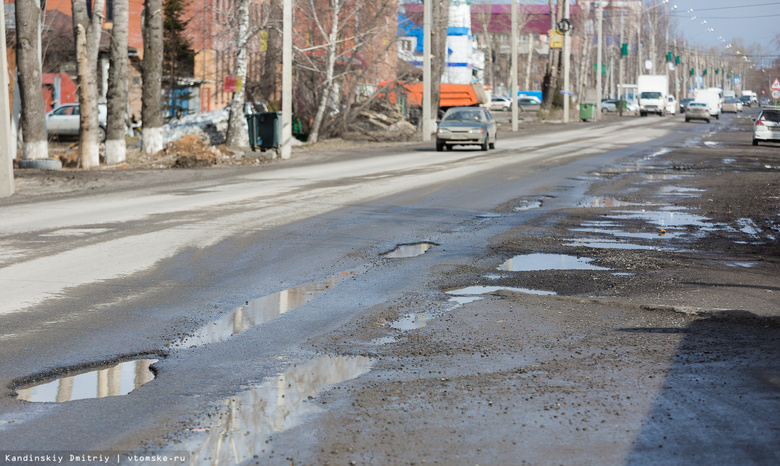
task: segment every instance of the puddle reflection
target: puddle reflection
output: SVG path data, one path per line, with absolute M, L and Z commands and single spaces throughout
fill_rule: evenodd
M 381 254 L 381 257 L 388 258 L 406 258 L 415 257 L 423 254 L 430 248 L 437 246 L 437 243 L 425 242 L 420 243 L 406 244 L 400 245 L 393 250 L 387 253 Z
M 54 380 L 40 382 L 15 389 L 18 399 L 31 402 L 55 402 L 59 403 L 83 399 L 91 399 L 125 395 L 152 380 L 155 376 L 149 367 L 159 359 L 136 359 L 112 365 L 80 372 L 63 376 Z
M 325 281 L 309 283 L 250 301 L 246 305 L 237 307 L 232 313 L 202 327 L 193 335 L 173 344 L 174 348 L 190 348 L 204 344 L 222 341 L 258 325 L 266 323 L 279 317 L 283 314 L 301 307 L 309 303 L 347 277 L 356 274 L 356 271 L 345 272 Z
M 418 329 L 426 326 L 428 321 L 432 320 L 435 316 L 428 312 L 416 313 L 408 314 L 397 320 L 389 323 L 390 327 L 403 331 L 408 331 Z
M 617 199 L 611 198 L 592 198 L 582 202 L 578 206 L 589 207 L 619 207 L 632 206 L 647 205 L 638 203 L 623 201 Z
M 207 437 L 184 441 L 192 453 L 190 459 L 192 464 L 240 464 L 263 452 L 270 435 L 295 427 L 303 421 L 305 417 L 323 411 L 317 403 L 308 400 L 331 386 L 360 376 L 370 371 L 374 361 L 365 357 L 320 357 L 303 366 L 294 367 L 260 385 L 226 400 L 226 406 L 208 429 Z
M 656 248 L 652 246 L 645 246 L 622 242 L 612 239 L 584 238 L 586 239 L 571 239 L 563 246 L 576 247 L 583 247 L 603 249 L 639 250 L 655 250 Z
M 609 270 L 608 268 L 597 266 L 590 263 L 593 259 L 561 254 L 550 254 L 534 253 L 536 254 L 519 255 L 509 259 L 500 266 L 497 270 L 514 271 L 562 270 Z
M 466 295 L 464 296 L 479 295 L 493 293 L 500 290 L 504 290 L 528 294 L 541 295 L 557 295 L 556 292 L 513 287 L 499 286 L 472 286 L 449 291 L 446 293 L 453 295 Z

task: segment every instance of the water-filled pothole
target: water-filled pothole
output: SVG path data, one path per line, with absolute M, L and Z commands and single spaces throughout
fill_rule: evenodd
M 552 270 L 609 270 L 608 268 L 592 265 L 593 259 L 562 254 L 551 254 L 533 253 L 535 254 L 518 255 L 504 262 L 498 269 L 506 271 L 529 271 Z
M 424 254 L 429 249 L 439 245 L 431 242 L 421 242 L 419 243 L 401 244 L 391 251 L 381 254 L 381 257 L 388 258 L 406 258 L 415 257 Z
M 627 243 L 613 239 L 595 238 L 579 238 L 577 239 L 571 239 L 564 243 L 564 246 L 573 247 L 582 247 L 598 249 L 609 249 L 632 250 L 653 250 L 657 249 L 656 247 Z
M 312 399 L 335 384 L 356 378 L 370 371 L 375 360 L 365 357 L 328 357 L 316 358 L 307 364 L 293 367 L 283 373 L 226 400 L 225 405 L 212 424 L 205 428 L 196 428 L 192 432 L 207 431 L 206 437 L 199 436 L 183 441 L 191 453 L 190 462 L 196 464 L 206 461 L 210 464 L 239 464 L 248 461 L 268 447 L 266 442 L 271 435 L 297 426 L 308 416 L 325 411 L 320 405 Z
M 114 364 L 67 374 L 52 380 L 45 380 L 21 386 L 15 390 L 18 399 L 31 402 L 65 402 L 84 399 L 91 399 L 125 395 L 154 379 L 154 373 L 150 370 L 150 366 L 159 360 L 152 358 L 129 360 Z
M 502 290 L 510 291 L 527 294 L 542 295 L 557 295 L 557 293 L 552 291 L 536 290 L 524 288 L 501 286 L 489 286 L 478 285 L 447 291 L 448 294 L 459 296 L 471 296 L 492 293 Z
M 304 306 L 325 292 L 331 289 L 342 280 L 357 273 L 357 271 L 344 272 L 324 281 L 308 283 L 249 301 L 244 305 L 237 308 L 232 312 L 213 322 L 204 325 L 191 336 L 185 338 L 171 345 L 176 348 L 190 348 L 200 345 L 222 341 L 251 328 L 268 322 L 279 317 L 285 313 Z

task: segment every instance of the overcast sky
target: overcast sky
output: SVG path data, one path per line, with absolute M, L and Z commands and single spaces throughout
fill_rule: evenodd
M 737 38 L 741 38 L 745 44 L 763 44 L 768 52 L 774 55 L 779 55 L 780 46 L 775 42 L 775 38 L 780 32 L 780 1 L 762 0 L 670 0 L 669 5 L 677 5 L 679 31 L 688 39 L 707 46 L 718 44 L 720 35 L 729 42 Z M 714 32 L 708 33 L 704 31 L 709 27 L 713 28 Z M 693 13 L 685 13 L 690 9 L 694 9 Z M 696 15 L 695 21 L 689 18 Z M 706 20 L 708 24 L 700 24 Z

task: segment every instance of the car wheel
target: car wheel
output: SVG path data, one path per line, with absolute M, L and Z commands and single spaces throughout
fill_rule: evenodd
M 601 111 L 601 113 L 607 113 L 608 110 L 606 108 L 602 108 Z
M 489 150 L 489 146 L 488 139 L 486 136 L 485 142 L 480 145 L 481 150 L 483 151 L 487 151 Z
M 691 119 L 687 118 L 685 120 L 686 124 L 688 122 L 690 122 L 690 120 Z
M 104 127 L 100 126 L 98 128 L 98 141 L 101 142 L 105 142 L 106 138 L 106 131 Z
M 640 112 L 640 117 L 646 117 L 647 115 L 647 113 L 645 112 Z
M 440 152 L 444 150 L 445 145 L 443 143 L 437 142 L 436 145 L 436 151 Z
M 706 123 L 708 123 L 709 125 L 710 121 L 708 118 L 706 121 L 705 119 Z
M 507 112 L 511 110 L 511 106 L 504 106 L 503 109 L 504 112 Z
M 495 149 L 495 142 L 491 142 L 493 143 L 489 143 L 488 148 L 492 150 L 493 149 Z
M 715 115 L 715 117 L 718 121 L 720 116 L 720 115 L 718 114 L 719 115 Z
M 754 146 L 758 146 L 758 140 L 754 138 L 752 141 L 752 145 Z

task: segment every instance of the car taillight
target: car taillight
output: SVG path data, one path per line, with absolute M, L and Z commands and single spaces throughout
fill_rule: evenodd
M 762 120 L 757 120 L 756 123 L 757 126 L 764 126 L 764 124 Z

